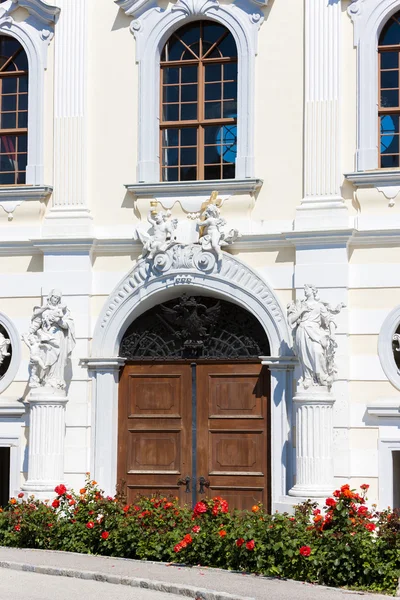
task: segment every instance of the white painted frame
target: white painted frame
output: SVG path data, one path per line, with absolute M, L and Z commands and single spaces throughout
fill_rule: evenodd
M 177 269 L 168 269 L 161 274 L 147 269 L 145 261 L 140 261 L 119 284 L 107 300 L 100 314 L 94 332 L 92 346 L 92 357 L 82 361 L 88 368 L 93 381 L 92 397 L 93 401 L 92 422 L 91 472 L 109 494 L 114 494 L 117 477 L 118 384 L 120 367 L 125 363 L 124 358 L 118 356 L 120 343 L 128 326 L 145 311 L 182 293 L 211 295 L 235 303 L 252 313 L 262 325 L 269 339 L 271 353 L 275 358 L 262 357 L 262 363 L 270 365 L 271 375 L 271 464 L 272 468 L 271 495 L 273 510 L 279 505 L 290 487 L 293 470 L 291 446 L 291 403 L 293 387 L 293 357 L 291 337 L 284 312 L 274 291 L 259 274 L 233 256 L 223 252 L 222 264 L 211 271 L 184 267 Z M 179 280 L 190 275 L 191 284 L 179 284 Z
M 392 310 L 383 322 L 378 339 L 378 354 L 383 371 L 393 386 L 400 390 L 400 372 L 395 362 L 392 350 L 392 344 L 393 336 L 400 323 L 400 305 Z
M 10 467 L 9 484 L 10 498 L 19 491 L 20 487 L 21 462 L 20 445 L 20 439 L 16 436 L 0 436 L 0 447 L 10 447 Z
M 379 485 L 379 508 L 382 510 L 387 508 L 388 506 L 393 507 L 393 460 L 392 453 L 395 451 L 400 451 L 400 439 L 380 439 L 378 445 Z
M 0 312 L 0 323 L 8 333 L 12 349 L 12 354 L 9 366 L 6 372 L 2 378 L 0 378 L 0 395 L 7 389 L 14 379 L 17 374 L 21 361 L 22 357 L 20 335 L 14 324 L 4 313 Z
M 138 182 L 158 182 L 160 177 L 159 119 L 160 71 L 159 65 L 161 52 L 168 38 L 181 26 L 195 20 L 208 19 L 222 24 L 230 30 L 235 40 L 238 53 L 238 114 L 237 121 L 238 135 L 235 179 L 254 177 L 254 106 L 255 58 L 257 50 L 257 33 L 265 17 L 250 0 L 244 0 L 238 4 L 221 4 L 216 0 L 179 0 L 176 4 L 162 10 L 152 2 L 145 2 L 144 10 L 132 21 L 131 28 L 136 40 L 136 60 L 139 66 L 139 95 L 138 136 L 139 142 L 137 176 Z M 135 17 L 139 9 L 135 6 L 136 2 L 117 0 L 118 4 L 130 15 Z
M 383 27 L 391 15 L 400 9 L 400 0 L 355 0 L 348 8 L 348 13 L 354 24 L 354 45 L 357 49 L 357 137 L 356 170 L 362 171 L 378 169 L 378 55 L 377 50 L 378 40 Z

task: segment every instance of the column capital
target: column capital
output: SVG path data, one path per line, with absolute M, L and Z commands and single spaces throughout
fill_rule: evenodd
M 80 358 L 80 364 L 85 367 L 90 371 L 109 372 L 117 370 L 124 365 L 127 359 L 119 357 L 91 357 L 87 358 Z

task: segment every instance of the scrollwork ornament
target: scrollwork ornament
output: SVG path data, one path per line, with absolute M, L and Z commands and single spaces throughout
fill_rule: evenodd
M 364 0 L 353 0 L 352 2 L 347 9 L 347 12 L 349 16 L 353 19 L 354 17 L 362 15 L 362 11 Z
M 194 256 L 193 260 L 195 267 L 200 271 L 209 272 L 213 271 L 216 265 L 216 258 L 215 254 L 209 251 L 203 251 L 198 253 Z
M 184 13 L 188 16 L 193 16 L 205 14 L 212 8 L 218 8 L 219 5 L 218 0 L 178 0 L 177 4 L 171 8 L 172 11 L 180 11 Z
M 160 273 L 164 273 L 170 270 L 172 266 L 173 258 L 171 253 L 163 252 L 159 252 L 154 256 L 153 263 L 153 271 Z

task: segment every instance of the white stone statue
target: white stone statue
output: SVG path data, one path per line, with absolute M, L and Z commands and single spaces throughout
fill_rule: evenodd
M 227 235 L 223 230 L 224 225 L 226 225 L 226 221 L 220 215 L 220 210 L 216 204 L 211 203 L 206 206 L 199 220 L 197 220 L 197 224 L 200 228 L 200 235 L 199 242 L 204 250 L 213 250 L 217 256 L 219 262 L 222 258 L 222 253 L 221 248 L 228 245 L 240 237 L 238 230 L 232 228 Z
M 148 214 L 148 222 L 150 223 L 151 227 L 148 232 L 137 230 L 138 236 L 143 245 L 143 252 L 139 258 L 146 258 L 153 259 L 156 253 L 160 251 L 165 251 L 171 244 L 175 242 L 174 232 L 178 223 L 177 219 L 170 219 L 171 213 L 170 211 L 162 211 L 150 210 Z
M 30 388 L 45 387 L 51 387 L 58 390 L 65 390 L 65 369 L 68 358 L 75 345 L 75 339 L 74 324 L 67 306 L 61 302 L 62 294 L 59 290 L 53 289 L 47 297 L 47 302 L 41 307 L 34 307 L 30 330 L 21 337 L 30 349 L 30 375 L 29 384 Z
M 9 339 L 5 337 L 1 332 L 0 334 L 0 366 L 3 362 L 5 357 L 10 356 L 10 354 L 8 351 L 10 344 L 11 343 Z
M 336 378 L 337 370 L 335 364 L 335 354 L 337 346 L 335 338 L 336 324 L 332 316 L 339 313 L 345 306 L 342 302 L 335 308 L 320 300 L 318 291 L 315 286 L 308 284 L 304 286 L 305 299 L 288 304 L 287 316 L 289 324 L 293 329 L 294 345 L 302 370 L 301 384 L 306 389 L 313 385 L 331 387 L 333 382 Z

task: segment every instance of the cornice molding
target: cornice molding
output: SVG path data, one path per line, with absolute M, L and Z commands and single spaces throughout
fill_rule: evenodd
M 189 16 L 194 16 L 200 14 L 204 14 L 210 8 L 219 5 L 218 0 L 179 0 L 170 10 L 180 10 Z M 138 18 L 143 12 L 152 8 L 157 8 L 157 2 L 154 0 L 114 0 L 118 7 L 123 10 L 126 14 L 134 19 Z M 267 7 L 269 0 L 248 0 L 257 7 Z
M 209 195 L 215 190 L 220 194 L 241 194 L 248 193 L 252 194 L 258 191 L 263 184 L 263 180 L 256 178 L 245 178 L 243 179 L 209 180 L 199 181 L 165 182 L 143 183 L 125 184 L 126 189 L 130 192 L 134 193 L 137 197 L 167 197 L 174 196 L 179 197 L 196 196 L 200 194 Z
M 55 24 L 61 11 L 61 9 L 56 6 L 49 5 L 41 0 L 11 0 L 12 3 L 10 11 L 14 11 L 16 8 L 20 7 L 26 9 L 30 14 L 34 16 L 45 24 Z M 0 3 L 0 9 L 2 6 Z
M 382 170 L 376 169 L 378 170 L 352 172 L 344 174 L 344 177 L 353 184 L 357 188 L 375 187 L 386 186 L 400 186 L 400 169 L 386 169 Z
M 26 413 L 26 407 L 20 399 L 2 398 L 0 405 L 0 418 L 14 418 L 12 419 L 18 418 L 22 416 Z
M 375 417 L 384 418 L 395 418 L 400 419 L 400 401 L 392 399 L 381 399 L 376 402 L 369 404 L 366 407 L 368 415 Z
M 9 220 L 13 220 L 13 211 L 25 201 L 44 201 L 49 197 L 53 190 L 52 186 L 44 185 L 19 185 L 15 186 L 0 186 L 0 205 L 8 215 Z

